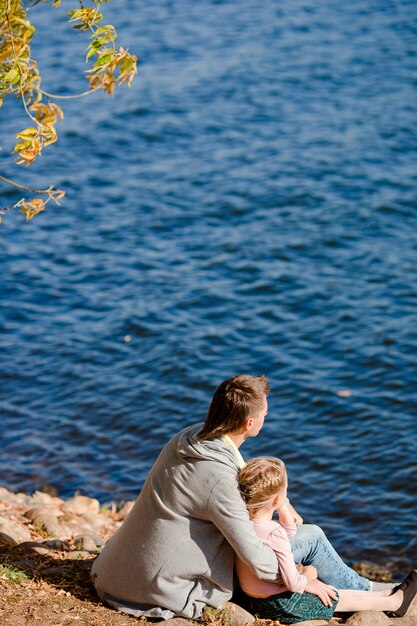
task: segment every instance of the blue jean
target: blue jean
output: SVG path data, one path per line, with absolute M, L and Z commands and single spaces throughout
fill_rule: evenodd
M 305 565 L 313 565 L 317 571 L 318 579 L 339 589 L 371 590 L 373 584 L 367 579 L 362 577 L 344 563 L 330 543 L 321 528 L 315 525 L 304 524 L 297 527 L 297 534 L 290 539 L 293 554 L 295 562 Z

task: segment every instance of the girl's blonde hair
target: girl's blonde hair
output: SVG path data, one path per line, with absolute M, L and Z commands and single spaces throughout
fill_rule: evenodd
M 287 475 L 285 466 L 282 460 L 274 457 L 258 457 L 249 461 L 239 474 L 239 486 L 240 490 L 250 514 L 253 514 L 269 505 L 270 503 L 286 485 Z

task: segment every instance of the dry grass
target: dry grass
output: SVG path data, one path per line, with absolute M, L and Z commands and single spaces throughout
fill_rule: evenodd
M 0 595 L 2 599 L 0 606 L 0 623 L 4 626 L 29 626 L 33 625 L 48 626 L 74 625 L 81 626 L 133 626 L 138 620 L 109 609 L 101 604 L 89 579 L 89 571 L 94 556 L 89 560 L 69 560 L 66 553 L 54 552 L 50 555 L 29 556 L 18 546 L 11 547 L 0 543 Z

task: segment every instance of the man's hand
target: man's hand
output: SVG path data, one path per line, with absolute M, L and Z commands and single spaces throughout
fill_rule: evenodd
M 332 607 L 331 599 L 337 600 L 337 597 L 335 588 L 320 581 L 316 579 L 309 582 L 306 587 L 305 590 L 319 597 L 322 602 L 325 606 Z

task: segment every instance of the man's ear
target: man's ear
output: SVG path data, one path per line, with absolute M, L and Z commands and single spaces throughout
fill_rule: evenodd
M 253 418 L 251 417 L 250 417 L 246 419 L 243 425 L 245 432 L 249 431 L 252 426 L 253 422 Z

